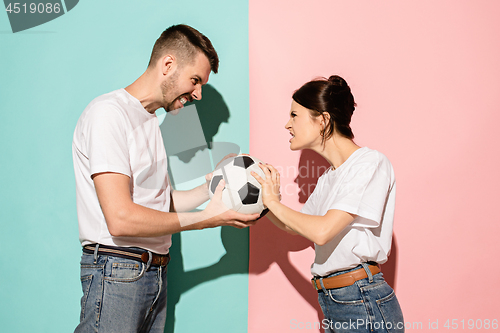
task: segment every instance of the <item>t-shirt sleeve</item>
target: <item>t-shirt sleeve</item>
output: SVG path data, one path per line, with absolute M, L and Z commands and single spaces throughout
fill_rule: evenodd
M 340 185 L 341 186 L 330 208 L 344 211 L 358 216 L 353 222 L 352 227 L 379 227 L 383 214 L 385 205 L 391 184 L 391 173 L 386 164 L 381 161 L 375 162 L 376 161 L 363 163 L 353 166 Z
M 302 208 L 301 208 L 300 212 L 306 214 L 310 215 L 314 215 L 314 207 L 315 199 L 314 192 L 313 192 L 306 201 L 306 202 Z
M 130 177 L 131 174 L 127 141 L 127 135 L 125 127 L 125 119 L 119 110 L 114 106 L 105 103 L 101 103 L 93 106 L 89 111 L 85 131 L 84 129 L 90 168 L 91 176 L 98 173 L 107 172 L 114 172 L 124 174 Z

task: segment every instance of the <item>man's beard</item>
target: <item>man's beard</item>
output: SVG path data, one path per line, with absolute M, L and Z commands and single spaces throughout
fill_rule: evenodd
M 179 75 L 177 69 L 169 78 L 162 82 L 161 87 L 163 99 L 163 105 L 162 105 L 166 112 L 170 112 L 178 109 L 174 105 L 179 96 L 174 92 L 176 87 Z M 173 114 L 177 114 L 177 112 L 172 112 Z

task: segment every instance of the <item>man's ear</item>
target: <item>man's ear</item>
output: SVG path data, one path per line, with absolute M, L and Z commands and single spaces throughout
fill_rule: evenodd
M 168 73 L 172 71 L 176 64 L 176 57 L 171 54 L 167 54 L 164 56 L 159 60 L 162 72 L 163 75 L 167 75 Z

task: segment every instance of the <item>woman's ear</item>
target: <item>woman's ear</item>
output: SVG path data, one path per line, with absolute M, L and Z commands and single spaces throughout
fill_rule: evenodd
M 323 112 L 322 115 L 320 122 L 320 124 L 322 128 L 322 135 L 326 130 L 328 126 L 329 128 L 330 122 L 330 114 L 327 112 Z
M 328 112 L 324 112 L 322 113 L 323 119 L 324 119 L 326 123 L 325 125 L 329 125 L 328 124 L 330 120 L 330 114 Z

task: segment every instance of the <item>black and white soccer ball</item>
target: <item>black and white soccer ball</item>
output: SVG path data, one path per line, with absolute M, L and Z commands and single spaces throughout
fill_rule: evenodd
M 266 178 L 264 173 L 259 166 L 260 160 L 254 157 L 246 155 L 238 155 L 238 156 L 224 160 L 214 172 L 209 185 L 209 195 L 212 200 L 217 186 L 223 178 L 225 182 L 225 186 L 222 192 L 222 201 L 228 208 L 244 214 L 251 214 L 260 213 L 261 217 L 268 212 L 262 201 L 261 185 L 250 173 L 252 170 L 264 179 Z

